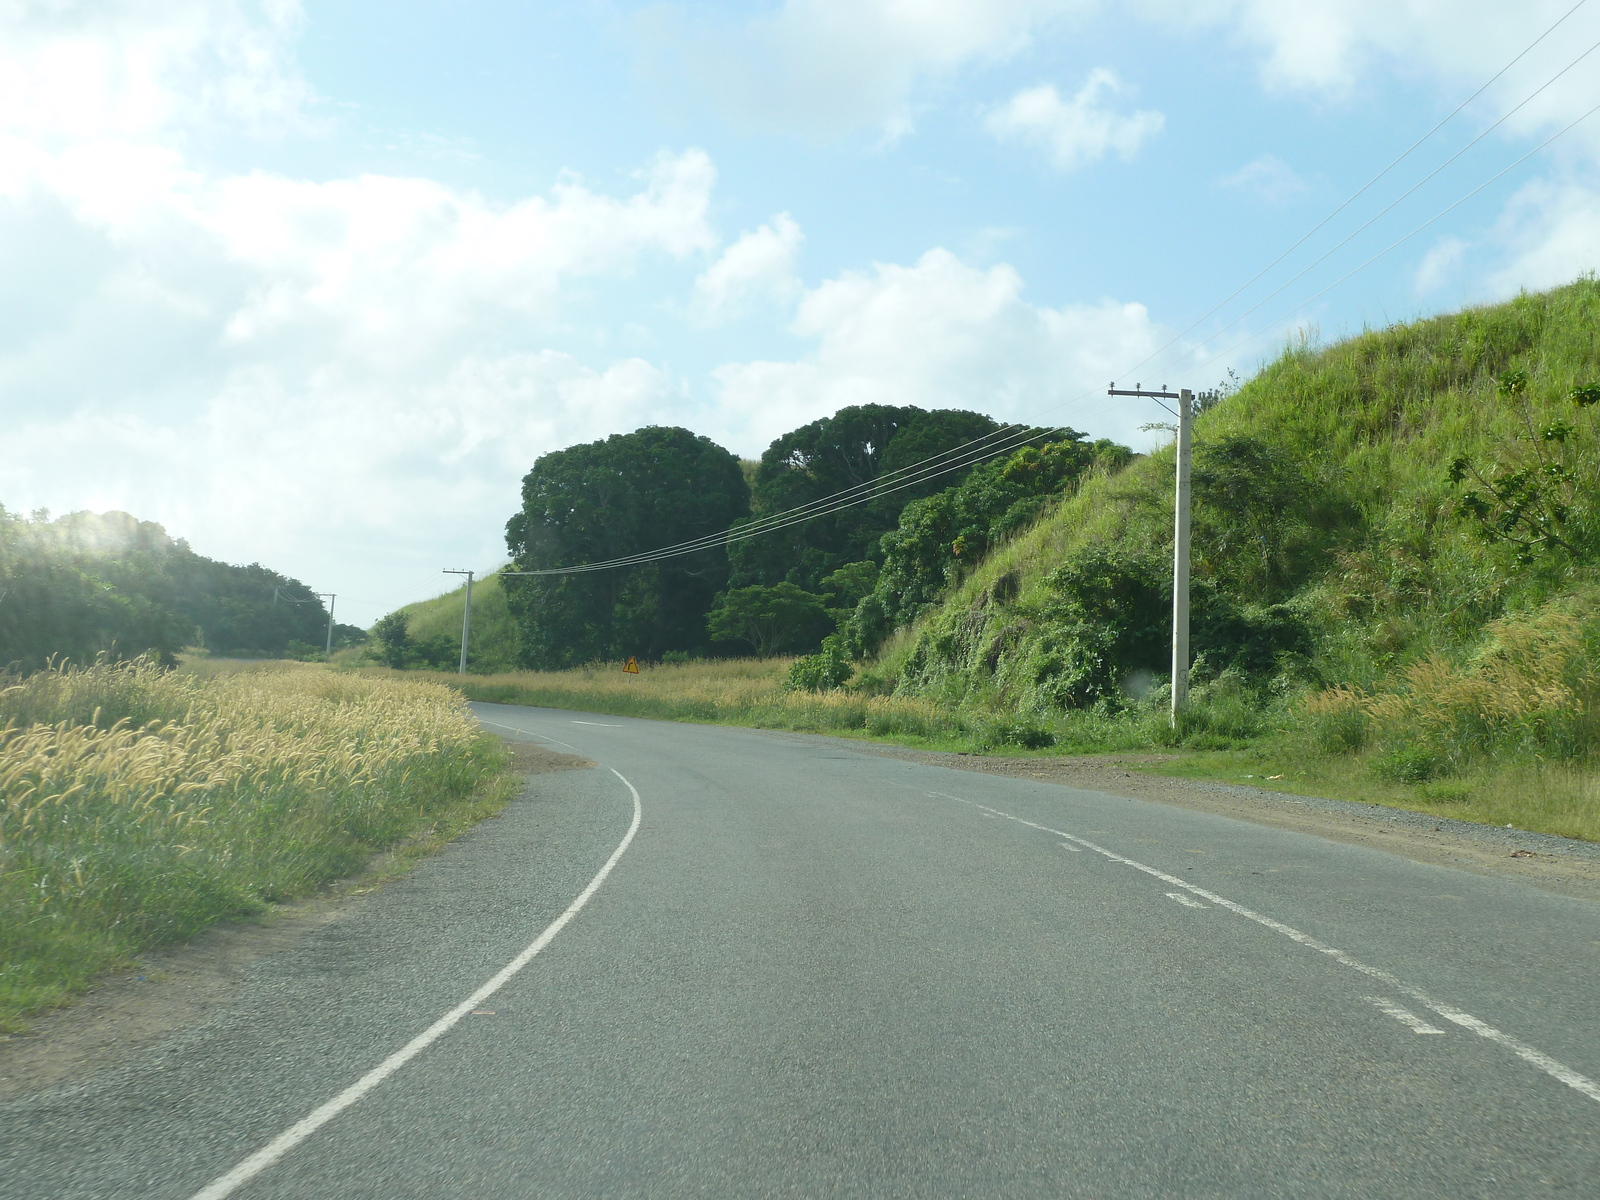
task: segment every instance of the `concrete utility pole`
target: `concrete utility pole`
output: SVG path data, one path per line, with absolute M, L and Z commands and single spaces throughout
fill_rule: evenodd
M 1117 390 L 1113 381 L 1107 394 L 1177 401 L 1177 424 L 1171 665 L 1171 724 L 1176 729 L 1180 713 L 1187 705 L 1190 658 L 1191 467 L 1192 431 L 1195 398 L 1189 388 L 1173 394 L 1164 387 L 1159 391 L 1131 390 Z
M 475 572 L 471 570 L 444 569 L 442 573 L 458 574 L 466 576 L 465 598 L 461 650 L 459 664 L 459 674 L 464 676 L 467 672 L 471 606 L 472 586 Z
M 334 629 L 334 606 L 336 599 L 336 594 L 328 593 L 316 593 L 317 597 L 328 599 L 328 621 L 325 650 L 325 656 L 331 657 L 331 646 Z

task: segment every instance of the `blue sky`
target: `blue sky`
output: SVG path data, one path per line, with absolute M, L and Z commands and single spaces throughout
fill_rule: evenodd
M 1296 282 L 1290 279 L 1600 41 L 1600 0 L 1585 4 L 1402 164 L 1237 301 L 1185 332 L 1501 69 L 1575 3 L 1227 0 L 783 0 L 746 4 L 286 2 L 15 4 L 0 12 L 0 410 L 10 430 L 0 501 L 13 510 L 127 509 L 230 561 L 260 560 L 340 596 L 339 616 L 365 624 L 398 604 L 443 590 L 442 566 L 493 567 L 521 477 L 540 453 L 649 423 L 684 424 L 751 458 L 779 433 L 853 402 L 965 407 L 1149 444 L 1137 427 L 1159 415 L 1096 395 L 1109 379 L 1206 387 L 1233 369 L 1246 375 L 1302 329 L 1322 338 L 1561 283 L 1600 264 L 1600 115 L 1578 126 L 1410 241 L 1319 298 L 1316 293 L 1600 103 L 1600 50 L 1570 69 L 1414 194 Z M 1228 321 L 1288 283 L 1238 325 Z

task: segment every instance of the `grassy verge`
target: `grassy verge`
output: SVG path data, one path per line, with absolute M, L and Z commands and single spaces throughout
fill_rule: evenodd
M 603 714 L 879 738 L 909 745 L 963 750 L 972 744 L 975 728 L 965 714 L 945 708 L 932 699 L 874 696 L 843 690 L 816 693 L 783 689 L 791 658 L 716 661 L 645 666 L 637 676 L 623 673 L 619 664 L 602 664 L 561 672 L 515 672 L 482 676 L 427 672 L 391 672 L 374 668 L 361 672 L 374 677 L 425 678 L 454 688 L 473 700 L 565 709 Z
M 1393 777 L 1393 765 L 1411 763 L 1405 746 L 1367 726 L 1354 747 L 1329 732 L 1351 737 L 1349 714 L 1307 718 L 1303 701 L 1263 699 L 1221 682 L 1197 688 L 1185 727 L 1173 732 L 1161 704 L 1138 705 L 1115 714 L 1081 710 L 1026 721 L 1003 711 L 928 697 L 871 696 L 848 690 L 814 693 L 785 691 L 789 659 L 719 661 L 647 667 L 637 676 L 626 675 L 617 663 L 561 672 L 524 672 L 465 677 L 437 672 L 424 676 L 479 700 L 626 716 L 771 728 L 875 739 L 922 748 L 1023 756 L 1169 751 L 1181 756 L 1147 769 L 1178 777 L 1252 784 L 1292 793 L 1379 804 L 1464 820 L 1600 841 L 1600 776 L 1583 761 L 1560 763 L 1494 750 L 1434 759 L 1441 770 L 1431 778 L 1410 783 Z M 421 673 L 367 672 L 413 679 Z M 1541 646 L 1540 662 L 1549 662 L 1548 647 Z M 1513 681 L 1496 680 L 1506 692 Z
M 1196 753 L 1144 768 L 1151 773 L 1183 778 L 1251 785 L 1294 794 L 1381 805 L 1429 815 L 1600 842 L 1600 776 L 1591 770 L 1562 764 L 1508 764 L 1484 767 L 1452 778 L 1414 784 L 1382 779 L 1374 773 L 1369 756 L 1309 756 L 1297 746 L 1267 743 L 1245 750 Z
M 141 952 L 373 868 L 390 875 L 504 804 L 511 792 L 499 743 L 481 732 L 454 692 L 423 680 L 367 679 L 291 664 L 197 673 L 165 672 L 143 662 L 41 672 L 0 689 L 0 1032 L 19 1029 L 25 1016 L 60 1003 Z

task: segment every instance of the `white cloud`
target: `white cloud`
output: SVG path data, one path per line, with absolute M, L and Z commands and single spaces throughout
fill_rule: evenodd
M 726 438 L 749 451 L 763 447 L 778 434 L 849 404 L 878 403 L 973 409 L 1008 419 L 1076 423 L 1088 412 L 1070 401 L 1102 392 L 1106 379 L 1146 357 L 1156 346 L 1158 332 L 1143 305 L 1104 301 L 1093 305 L 1035 306 L 1022 297 L 1022 279 L 1011 265 L 974 269 L 943 249 L 934 249 L 911 266 L 878 263 L 870 272 L 844 274 L 805 293 L 791 331 L 816 342 L 815 352 L 802 360 L 729 363 L 715 371 Z M 1143 417 L 1131 414 L 1125 422 L 1115 415 L 1103 426 L 1131 438 Z
M 1496 294 L 1511 294 L 1520 289 L 1537 290 L 1570 282 L 1581 273 L 1600 271 L 1600 187 L 1577 180 L 1537 180 L 1523 187 L 1511 200 L 1491 236 L 1502 247 L 1509 261 L 1490 276 L 1490 286 Z
M 423 593 L 443 565 L 494 565 L 503 558 L 502 524 L 516 505 L 516 483 L 542 452 L 649 423 L 679 423 L 686 405 L 682 385 L 649 363 L 628 358 L 596 371 L 567 354 L 549 351 L 472 356 L 405 389 L 331 368 L 301 374 L 259 366 L 234 369 L 196 413 L 162 413 L 146 409 L 42 416 L 9 429 L 6 498 L 27 497 L 26 507 L 122 509 L 166 525 L 201 552 L 237 561 L 259 560 L 341 593 L 340 618 L 365 622 Z
M 1467 247 L 1464 241 L 1455 237 L 1446 237 L 1439 240 L 1425 255 L 1414 276 L 1414 287 L 1418 293 L 1424 295 L 1439 291 L 1458 278 Z
M 915 94 L 920 82 L 945 76 L 972 63 L 1008 59 L 1029 45 L 1037 32 L 1099 6 L 1096 0 L 795 0 L 786 0 L 774 11 L 738 24 L 695 22 L 680 5 L 649 9 L 638 30 L 640 48 L 677 93 L 687 79 L 697 81 L 710 101 L 731 119 L 812 133 L 835 134 L 868 125 L 896 136 L 911 129 Z
M 713 320 L 737 315 L 763 301 L 785 301 L 793 298 L 801 288 L 795 272 L 798 255 L 804 240 L 803 232 L 788 213 L 779 213 L 769 223 L 742 235 L 694 282 L 695 308 L 703 318 Z
M 0 124 L 38 143 L 151 135 L 176 129 L 224 126 L 235 132 L 270 133 L 307 124 L 312 91 L 293 65 L 292 44 L 304 20 L 296 0 L 270 0 L 255 6 L 231 0 L 166 0 L 154 5 L 133 0 L 59 0 L 55 3 L 7 3 L 0 11 Z
M 1162 129 L 1165 117 L 1159 111 L 1143 110 L 1122 114 L 1110 110 L 1105 101 L 1125 90 L 1114 72 L 1099 67 L 1090 72 L 1083 86 L 1070 100 L 1064 100 L 1053 85 L 1043 85 L 1018 92 L 1007 103 L 990 113 L 986 121 L 987 130 L 998 139 L 1023 142 L 1043 148 L 1058 171 L 1068 171 L 1092 164 L 1113 152 L 1126 162 L 1134 156 L 1144 142 Z
M 1251 191 L 1269 203 L 1279 203 L 1298 197 L 1308 190 L 1307 185 L 1290 167 L 1269 152 L 1258 157 L 1219 181 L 1224 186 Z
M 544 192 L 501 200 L 430 178 L 371 174 L 321 179 L 216 169 L 195 149 L 220 129 L 229 139 L 306 129 L 311 92 L 293 67 L 296 4 L 179 0 L 161 6 L 109 3 L 0 6 L 0 418 L 6 422 L 8 454 L 0 469 L 0 501 L 14 508 L 118 507 L 164 523 L 208 554 L 269 563 L 345 594 L 349 579 L 386 580 L 451 546 L 486 566 L 502 554 L 498 530 L 516 502 L 516 482 L 541 452 L 643 423 L 691 420 L 684 385 L 641 359 L 605 352 L 593 366 L 549 344 L 585 339 L 567 327 L 573 292 L 661 261 L 683 263 L 717 246 L 707 217 L 716 171 L 704 152 L 662 153 L 619 195 L 568 177 Z M 382 611 L 340 609 L 366 622 Z

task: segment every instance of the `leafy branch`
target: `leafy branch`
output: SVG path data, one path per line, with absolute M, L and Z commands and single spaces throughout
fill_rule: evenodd
M 1499 376 L 1497 392 L 1502 400 L 1514 406 L 1523 429 L 1516 437 L 1529 448 L 1520 463 L 1499 462 L 1486 474 L 1467 455 L 1454 458 L 1447 472 L 1451 484 L 1469 486 L 1456 505 L 1456 513 L 1473 521 L 1478 536 L 1486 542 L 1513 545 L 1519 564 L 1532 563 L 1539 554 L 1557 547 L 1574 552 L 1565 530 L 1576 499 L 1577 480 L 1569 461 L 1568 446 L 1577 431 L 1572 424 L 1559 419 L 1538 425 L 1527 397 L 1528 377 L 1524 370 L 1510 370 Z M 1592 383 L 1574 387 L 1568 397 L 1581 408 L 1600 404 L 1600 384 Z

